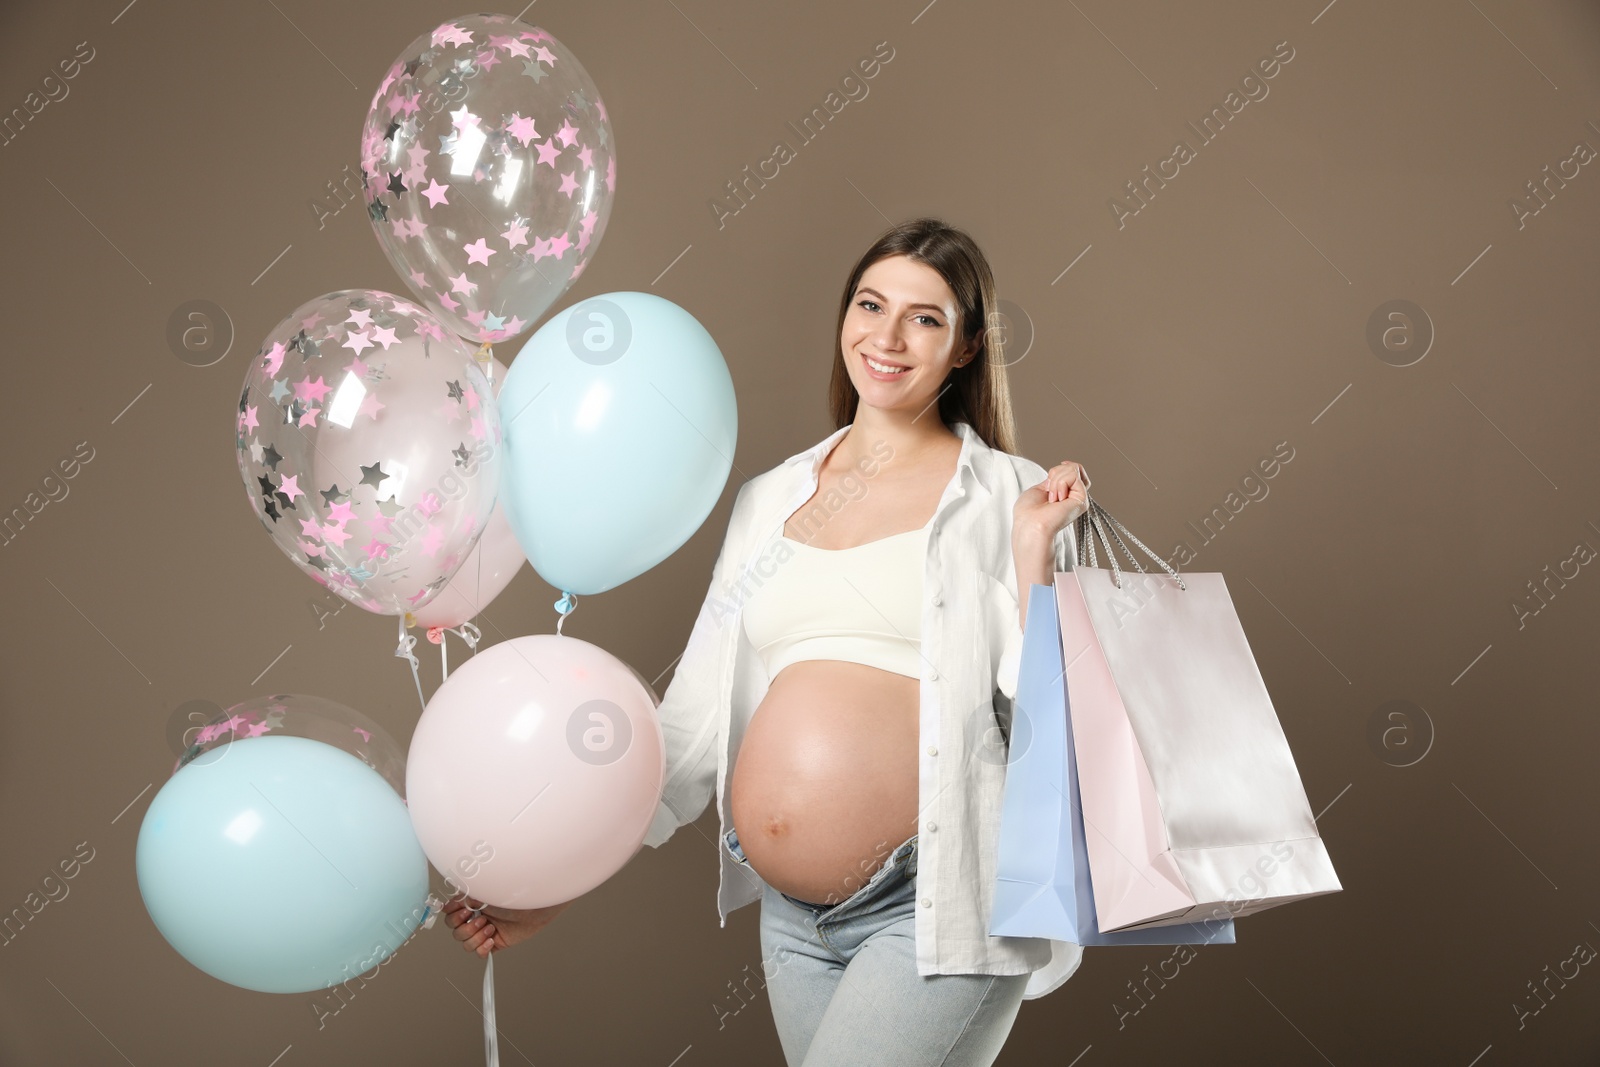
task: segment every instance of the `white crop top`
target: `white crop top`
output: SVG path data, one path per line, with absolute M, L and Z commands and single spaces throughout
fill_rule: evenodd
M 820 549 L 780 535 L 766 549 L 779 561 L 743 606 L 743 625 L 749 640 L 764 662 L 770 680 L 789 664 L 803 660 L 831 659 L 859 663 L 915 678 L 921 678 L 921 595 L 930 521 L 922 529 L 898 533 L 843 550 Z

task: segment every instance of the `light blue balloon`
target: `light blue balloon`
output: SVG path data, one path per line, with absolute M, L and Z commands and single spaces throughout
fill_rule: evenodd
M 168 943 L 199 969 L 232 985 L 263 992 L 294 993 L 323 989 L 373 969 L 403 944 L 426 915 L 428 865 L 401 797 L 376 771 L 348 753 L 309 738 L 271 735 L 241 739 L 201 754 L 166 782 L 145 813 L 136 848 L 137 881 L 148 913 Z
M 692 315 L 668 300 L 642 292 L 613 292 L 581 301 L 550 318 L 525 344 L 510 367 L 498 397 L 506 450 L 501 487 L 507 518 L 529 562 L 549 584 L 573 594 L 602 593 L 651 568 L 682 546 L 704 522 L 722 494 L 733 460 L 737 434 L 737 403 L 729 370 L 713 338 Z

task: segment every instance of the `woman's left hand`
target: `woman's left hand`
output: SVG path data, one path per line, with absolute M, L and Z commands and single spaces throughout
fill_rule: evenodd
M 1013 530 L 1033 529 L 1044 538 L 1052 538 L 1087 509 L 1087 489 L 1091 483 L 1080 463 L 1064 460 L 1048 470 L 1045 481 L 1023 491 L 1014 504 Z

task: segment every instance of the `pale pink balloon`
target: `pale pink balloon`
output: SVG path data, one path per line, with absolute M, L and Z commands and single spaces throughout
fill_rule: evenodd
M 656 810 L 665 773 L 664 745 L 652 695 L 631 667 L 595 644 L 569 637 L 542 633 L 501 642 L 464 661 L 436 691 L 414 729 L 407 761 L 406 795 L 413 826 L 426 855 L 455 887 L 490 905 L 528 910 L 570 901 L 605 882 L 637 853 Z
M 492 513 L 476 545 L 447 585 L 423 608 L 412 613 L 411 625 L 423 627 L 456 627 L 474 618 L 507 587 L 527 560 L 505 515 L 502 498 L 497 497 Z M 490 380 L 496 397 L 508 370 L 496 357 L 490 356 Z

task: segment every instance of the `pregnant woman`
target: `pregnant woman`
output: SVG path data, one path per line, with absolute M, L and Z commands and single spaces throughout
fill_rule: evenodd
M 723 846 L 720 914 L 760 898 L 763 971 L 782 1048 L 790 1067 L 882 1063 L 977 1065 L 994 1062 L 1021 1004 L 1060 986 L 1080 962 L 1075 944 L 988 935 L 1009 727 L 1029 583 L 1047 584 L 1076 557 L 1070 525 L 1084 509 L 1083 468 L 1066 460 L 1047 470 L 1018 455 L 1001 337 L 986 325 L 997 304 L 990 266 L 970 236 L 935 219 L 918 219 L 889 229 L 862 255 L 843 288 L 829 399 L 836 430 L 823 441 L 741 486 L 704 605 L 659 710 L 667 751 L 667 783 L 645 844 L 658 847 L 718 797 Z M 564 908 L 469 911 L 470 900 L 445 906 L 455 937 L 481 956 L 526 938 Z

